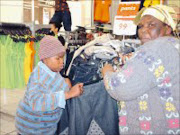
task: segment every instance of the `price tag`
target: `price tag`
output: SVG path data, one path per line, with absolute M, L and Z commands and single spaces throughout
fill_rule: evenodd
M 136 30 L 137 26 L 133 24 L 133 21 L 139 9 L 140 3 L 141 2 L 120 2 L 119 5 L 118 12 L 117 10 L 117 15 L 115 16 L 113 29 L 113 33 L 117 35 L 134 35 L 136 34 Z
M 115 18 L 113 30 L 113 34 L 118 35 L 134 35 L 136 34 L 136 30 L 137 26 L 135 25 L 134 24 L 132 20 L 128 20 L 127 18 L 127 20 L 123 20 L 123 18 L 118 16 L 115 16 Z

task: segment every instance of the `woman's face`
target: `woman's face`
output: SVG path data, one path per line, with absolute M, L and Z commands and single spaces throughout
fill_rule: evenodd
M 64 64 L 63 66 L 63 60 L 64 62 L 63 57 L 65 56 L 63 56 L 59 54 L 59 55 L 48 58 L 47 58 L 43 60 L 44 64 L 46 64 L 46 66 L 47 66 L 54 72 L 60 72 L 63 68 Z
M 142 17 L 139 24 L 138 25 L 138 33 L 139 39 L 140 39 L 142 44 L 143 44 L 151 40 L 153 40 L 159 37 L 166 36 L 170 35 L 171 34 L 171 30 L 170 26 L 167 25 L 154 17 L 150 15 L 146 15 Z
M 58 28 L 56 28 L 55 24 L 51 24 L 51 31 L 54 32 L 55 36 L 58 32 Z

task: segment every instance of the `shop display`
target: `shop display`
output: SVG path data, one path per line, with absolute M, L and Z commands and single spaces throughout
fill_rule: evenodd
M 7 88 L 11 89 L 18 88 L 24 88 L 29 76 L 28 76 L 30 72 L 31 72 L 34 65 L 33 66 L 34 55 L 34 51 L 33 47 L 31 43 L 33 43 L 33 37 L 32 39 L 30 28 L 25 26 L 24 24 L 20 24 L 2 23 L 0 26 L 0 41 L 1 59 L 0 63 L 1 75 L 1 85 L 0 83 L 1 88 Z
M 148 106 L 143 109 L 142 104 L 139 104 L 140 108 L 140 112 L 137 108 L 137 103 L 142 103 L 144 99 L 151 99 L 145 94 L 137 99 L 136 106 L 126 101 L 118 102 L 114 98 L 116 94 L 112 97 L 106 89 L 103 82 L 103 67 L 107 64 L 111 64 L 113 70 L 119 71 L 123 71 L 122 74 L 113 74 L 114 78 L 109 82 L 114 91 L 118 88 L 120 90 L 118 86 L 117 78 L 124 83 L 125 79 L 131 79 L 132 72 L 137 73 L 137 78 L 132 81 L 137 82 L 147 75 L 143 73 L 150 72 L 159 66 L 159 67 L 152 77 L 160 77 L 156 81 L 158 82 L 162 80 L 161 76 L 161 70 L 167 71 L 158 65 L 162 63 L 158 59 L 156 51 L 164 54 L 167 49 L 161 45 L 153 46 L 153 48 L 141 46 L 141 42 L 138 37 L 137 32 L 138 28 L 132 21 L 142 7 L 147 7 L 161 3 L 160 0 L 155 1 L 149 0 L 119 0 L 115 1 L 111 0 L 93 0 L 91 7 L 91 24 L 88 28 L 85 21 L 83 26 L 76 26 L 75 30 L 71 31 L 71 13 L 68 4 L 66 0 L 55 0 L 55 12 L 52 18 L 50 18 L 50 23 L 58 23 L 63 24 L 64 30 L 55 35 L 50 28 L 42 28 L 36 29 L 34 37 L 30 28 L 26 24 L 6 23 L 0 23 L 0 30 L 0 86 L 1 89 L 24 89 L 27 85 L 31 73 L 40 60 L 38 52 L 39 53 L 40 42 L 43 37 L 47 35 L 52 35 L 59 39 L 59 40 L 66 49 L 66 53 L 63 58 L 64 60 L 64 68 L 59 72 L 63 78 L 69 78 L 73 86 L 79 83 L 83 83 L 84 93 L 80 96 L 73 99 L 67 100 L 66 105 L 61 117 L 62 118 L 58 123 L 58 127 L 56 133 L 60 135 L 77 134 L 91 135 L 98 134 L 103 135 L 127 133 L 131 130 L 143 134 L 151 134 L 151 130 L 160 132 L 156 128 L 150 127 L 149 123 L 143 121 L 142 112 L 146 110 L 149 116 Z M 120 23 L 117 23 L 111 19 L 117 15 L 118 15 L 116 9 L 118 9 L 119 2 L 130 2 L 131 8 L 134 3 L 131 1 L 140 1 L 137 12 L 132 15 L 132 9 L 128 8 L 129 5 L 122 7 L 130 10 L 123 11 L 127 14 L 126 18 L 122 17 L 116 20 L 124 20 Z M 174 100 L 172 106 L 169 107 L 166 101 L 159 98 L 168 111 L 164 113 L 168 116 L 174 111 L 179 118 L 177 107 L 173 111 Z M 179 134 L 178 125 L 178 121 L 174 118 L 174 120 L 169 119 L 168 123 L 172 130 L 169 130 L 169 133 L 175 133 L 175 128 Z M 151 62 L 151 54 L 157 57 L 157 62 L 150 68 L 147 70 L 141 68 L 144 66 L 148 66 Z M 135 121 L 126 121 L 129 119 L 134 117 L 134 112 L 129 113 L 126 111 L 130 108 L 132 108 L 140 114 Z M 162 40 L 157 40 L 158 43 L 176 43 L 177 41 L 172 38 L 162 38 Z M 138 82 L 139 86 L 133 86 L 132 90 L 142 86 L 142 91 L 147 87 L 151 86 L 153 82 L 149 82 L 142 85 L 142 82 Z M 137 59 L 138 61 L 135 65 L 139 68 L 133 69 L 127 63 L 133 63 L 132 59 Z M 170 93 L 163 93 L 166 89 L 162 88 L 159 93 L 165 97 Z M 165 86 L 171 79 L 166 78 L 163 85 L 158 85 L 158 87 Z M 120 32 L 120 28 L 126 28 L 124 33 L 114 33 L 114 30 Z M 140 126 L 135 125 L 134 129 L 128 129 L 133 123 L 137 122 Z M 171 23 L 166 23 L 169 25 L 173 25 L 172 30 L 177 29 L 170 19 Z M 176 50 L 171 45 L 170 51 L 175 52 Z M 129 83 L 124 89 L 127 89 L 133 83 Z M 156 49 L 156 47 L 162 48 L 162 52 Z M 127 26 L 127 20 L 131 22 Z M 178 49 L 178 43 L 174 46 Z M 145 53 L 140 51 L 145 49 Z M 148 128 L 150 132 L 145 132 Z M 164 66 L 168 65 L 167 61 Z M 143 59 L 146 55 L 147 59 Z M 158 126 L 158 122 L 154 124 Z M 173 60 L 169 58 L 168 56 L 169 61 Z M 165 55 L 162 60 L 166 58 Z M 128 65 L 124 66 L 126 62 Z M 82 14 L 86 14 L 84 11 Z M 165 20 L 169 21 L 169 18 Z M 178 31 L 176 34 L 179 35 Z M 118 26 L 113 28 L 113 26 Z M 128 118 L 126 117 L 128 113 Z M 171 116 L 175 117 L 176 115 Z

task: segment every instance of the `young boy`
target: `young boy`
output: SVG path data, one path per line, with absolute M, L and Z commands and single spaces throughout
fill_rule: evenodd
M 65 109 L 66 100 L 80 95 L 83 93 L 83 84 L 81 83 L 74 86 L 69 90 L 70 82 L 66 83 L 65 79 L 58 73 L 63 67 L 63 57 L 65 53 L 65 49 L 59 41 L 55 37 L 51 36 L 45 36 L 40 43 L 39 56 L 41 60 L 31 74 L 24 97 L 20 102 L 17 110 L 15 120 L 15 124 L 18 134 L 25 135 L 30 134 L 37 135 L 41 134 L 49 135 L 53 135 L 56 130 L 58 121 L 59 121 L 62 113 L 62 109 Z

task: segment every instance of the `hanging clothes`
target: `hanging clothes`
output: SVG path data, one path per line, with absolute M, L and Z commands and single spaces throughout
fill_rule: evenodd
M 0 58 L 1 56 L 0 67 L 1 71 L 0 78 L 1 76 L 0 83 L 0 87 L 3 88 L 13 89 L 14 88 L 23 88 L 25 85 L 23 72 L 22 72 L 24 69 L 24 64 L 23 66 L 25 53 L 24 51 L 25 43 L 23 42 L 14 42 L 10 35 L 1 35 L 0 38 Z
M 34 62 L 35 66 L 36 66 L 40 60 L 40 59 L 38 55 L 40 44 L 40 42 L 34 42 L 35 54 L 35 64 Z
M 36 51 L 35 53 L 34 45 L 34 41 L 31 41 L 30 43 L 30 47 L 32 51 L 31 56 L 31 66 L 30 64 L 31 71 L 32 73 L 34 66 L 34 58 Z
M 24 52 L 25 51 L 24 66 L 24 74 L 25 82 L 27 85 L 29 78 L 29 77 L 32 71 L 33 67 L 34 57 L 35 51 L 32 46 L 33 46 L 33 41 L 26 43 L 24 50 L 25 48 Z
M 24 72 L 24 66 L 25 50 L 24 52 L 25 47 L 25 43 L 31 39 L 31 34 L 32 34 L 29 27 L 27 27 L 23 24 L 7 23 L 1 23 L 0 26 L 1 30 L 0 35 L 0 72 L 1 70 L 0 79 L 0 88 L 10 89 L 19 88 L 23 88 L 25 87 Z M 32 60 L 34 59 L 32 54 L 31 59 Z
M 10 37 L 10 35 L 8 35 L 6 39 L 5 45 L 6 51 L 6 69 L 7 67 L 6 72 L 7 77 L 6 78 L 7 82 L 6 84 L 6 88 L 14 88 L 15 78 L 14 71 L 17 69 L 15 69 L 16 67 L 14 65 L 14 56 L 15 58 L 14 52 L 13 52 L 15 48 L 14 47 L 13 41 Z
M 108 23 L 110 21 L 110 17 L 109 8 L 111 5 L 111 0 L 95 0 L 94 3 L 95 1 L 94 8 L 94 21 L 96 21 L 104 23 Z
M 18 70 L 19 68 L 18 73 L 17 71 L 19 78 L 18 76 L 19 80 L 19 83 L 17 85 L 18 88 L 23 88 L 25 85 L 24 73 L 22 72 L 24 69 L 24 63 L 25 51 L 24 53 L 25 43 L 23 42 L 19 42 L 19 45 L 15 45 L 18 47 L 17 59 L 16 64 Z
M 5 43 L 7 36 L 3 35 L 1 35 L 0 38 L 0 70 L 1 68 L 0 72 L 1 70 L 0 75 L 0 79 L 1 77 L 0 82 L 0 86 L 1 88 L 5 88 L 9 85 L 7 85 L 9 80 L 6 78 L 8 77 L 7 72 L 7 68 L 9 68 L 5 65 L 7 64 L 6 60 L 7 56 L 6 58 L 7 53 Z

